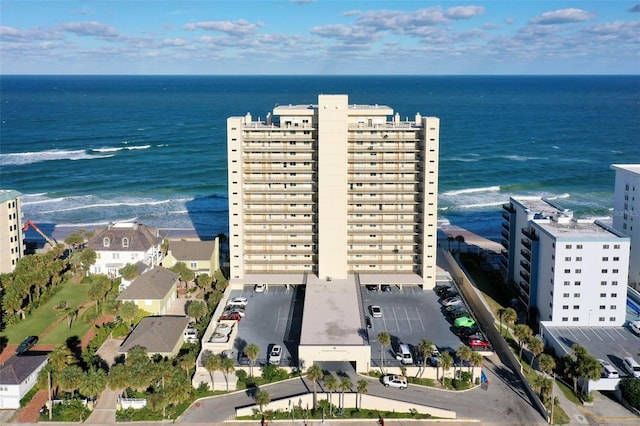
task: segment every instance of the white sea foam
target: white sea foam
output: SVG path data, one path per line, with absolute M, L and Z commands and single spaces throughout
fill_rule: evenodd
M 496 192 L 500 191 L 500 186 L 489 186 L 491 187 L 471 188 L 457 190 L 447 191 L 440 194 L 443 196 L 453 196 L 465 194 L 469 194 L 489 192 Z
M 501 201 L 490 202 L 474 204 L 462 205 L 457 206 L 457 208 L 462 209 L 467 209 L 482 208 L 500 206 L 506 202 L 503 200 Z
M 88 153 L 84 150 L 47 150 L 45 151 L 36 152 L 14 153 L 0 154 L 0 165 L 22 165 L 46 161 L 61 160 L 75 160 L 96 159 L 112 157 L 109 155 L 96 155 Z
M 122 147 L 106 147 L 102 148 L 98 148 L 92 149 L 92 151 L 97 152 L 115 152 L 123 150 L 124 149 L 126 149 Z
M 129 146 L 125 148 L 128 150 L 141 150 L 148 149 L 152 146 L 150 145 L 143 145 L 139 146 Z
M 477 162 L 481 160 L 478 158 L 472 158 L 456 157 L 452 157 L 447 159 L 452 161 L 467 162 Z
M 190 199 L 167 199 L 165 200 L 155 200 L 133 201 L 119 201 L 107 203 L 98 203 L 83 205 L 79 205 L 47 211 L 43 213 L 56 213 L 90 209 L 103 208 L 126 207 L 156 206 L 171 203 L 182 203 L 192 200 Z
M 46 204 L 60 202 L 61 202 L 67 199 L 63 197 L 58 197 L 60 198 L 55 198 L 43 199 L 32 201 L 24 201 L 23 199 L 22 206 L 41 204 Z M 44 195 L 46 194 L 42 194 L 40 195 Z
M 518 161 L 523 162 L 531 160 L 548 160 L 548 158 L 546 157 L 533 157 L 517 155 L 508 155 L 507 156 L 503 156 L 499 157 L 502 158 L 513 161 Z

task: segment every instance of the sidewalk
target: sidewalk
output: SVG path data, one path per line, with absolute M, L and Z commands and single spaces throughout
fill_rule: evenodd
M 116 422 L 116 406 L 118 397 L 120 393 L 120 390 L 112 390 L 107 387 L 101 394 L 91 414 L 88 418 L 85 423 L 90 425 L 115 424 Z

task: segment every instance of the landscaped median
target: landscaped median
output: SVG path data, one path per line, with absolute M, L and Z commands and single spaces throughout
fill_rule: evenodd
M 423 405 L 384 398 L 366 394 L 350 393 L 344 393 L 343 397 L 338 391 L 333 394 L 319 392 L 317 395 L 319 401 L 324 400 L 330 401 L 330 398 L 338 400 L 342 397 L 344 400 L 341 405 L 343 407 L 358 407 L 358 410 L 364 412 L 369 411 L 384 412 L 407 413 L 410 418 L 413 413 L 418 414 L 427 415 L 431 418 L 456 419 L 456 411 L 447 410 Z M 271 412 L 291 412 L 294 407 L 301 409 L 307 408 L 313 406 L 313 393 L 309 393 L 280 399 L 272 401 L 268 403 L 268 410 Z M 255 419 L 256 413 L 260 413 L 260 405 L 254 404 L 236 409 L 236 416 L 239 421 L 244 418 L 248 419 Z M 344 408 L 345 411 L 350 408 Z M 292 418 L 289 414 L 288 418 Z

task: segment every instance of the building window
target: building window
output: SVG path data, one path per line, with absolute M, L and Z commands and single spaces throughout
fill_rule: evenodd
M 606 293 L 600 293 L 600 297 L 602 298 L 606 297 Z
M 563 305 L 562 308 L 564 310 L 568 310 L 569 306 L 567 305 Z
M 567 257 L 565 257 L 565 261 L 571 261 L 571 257 L 569 256 Z
M 573 317 L 572 320 L 573 322 L 577 322 L 579 321 L 579 317 Z
M 609 249 L 609 245 L 608 244 L 604 244 L 603 247 L 603 249 Z
M 616 286 L 618 285 L 618 281 L 612 281 L 611 284 L 612 286 Z
M 601 273 L 605 274 L 609 272 L 608 271 L 607 269 L 603 269 L 602 268 Z
M 608 261 L 608 257 L 602 257 L 602 261 Z
M 614 298 L 618 297 L 617 296 L 617 293 L 611 293 L 611 297 Z
M 564 285 L 566 286 L 570 285 L 570 281 L 564 281 Z
M 582 261 L 582 257 L 576 257 L 576 259 L 575 260 L 579 262 Z
M 570 273 L 570 269 L 565 269 L 564 272 L 565 273 L 569 274 Z
M 573 309 L 575 310 L 579 310 L 580 309 L 580 305 L 573 305 Z
M 620 249 L 620 245 L 619 244 L 615 244 L 614 247 L 614 249 Z
M 599 305 L 599 310 L 604 310 L 606 309 L 606 305 Z
M 569 244 L 564 246 L 566 247 L 564 248 L 568 249 L 572 249 L 572 245 Z
M 620 271 L 618 269 L 612 269 L 612 273 L 616 274 Z
M 581 285 L 581 281 L 575 281 L 574 284 L 575 286 L 579 286 Z
M 128 248 L 129 246 L 129 239 L 125 237 L 125 238 L 122 239 L 122 244 L 123 248 Z
M 579 298 L 580 297 L 580 293 L 574 293 L 574 297 Z
M 599 322 L 604 322 L 605 321 L 605 317 L 599 317 Z
M 607 281 L 601 281 L 601 285 L 604 286 L 608 285 L 607 284 Z
M 103 247 L 110 247 L 110 239 L 108 237 L 104 237 L 106 238 L 103 238 Z
M 581 269 L 576 269 L 575 272 L 576 274 L 580 274 L 581 273 Z
M 571 295 L 569 293 L 565 293 L 564 292 L 563 297 L 567 298 Z
M 568 320 L 568 317 L 562 317 L 562 321 L 565 322 L 569 321 Z
M 613 257 L 613 261 L 619 261 L 620 260 L 619 257 Z
M 582 249 L 583 247 L 583 245 L 582 244 L 578 244 L 576 247 L 578 248 L 576 249 Z
M 617 305 L 610 305 L 610 309 L 612 310 L 616 310 L 617 309 Z

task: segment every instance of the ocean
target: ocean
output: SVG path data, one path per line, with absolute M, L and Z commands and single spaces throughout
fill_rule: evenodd
M 500 238 L 501 206 L 512 196 L 543 196 L 553 199 L 582 218 L 606 218 L 612 215 L 614 179 L 611 163 L 640 163 L 640 76 L 114 76 L 16 76 L 0 75 L 0 188 L 19 190 L 22 194 L 24 220 L 31 220 L 51 232 L 69 227 L 90 229 L 109 222 L 135 221 L 173 231 L 194 232 L 205 238 L 228 232 L 226 141 L 226 117 L 247 114 L 263 118 L 278 104 L 316 104 L 318 94 L 348 94 L 350 103 L 389 105 L 403 118 L 420 114 L 440 117 L 439 220 L 494 240 Z

